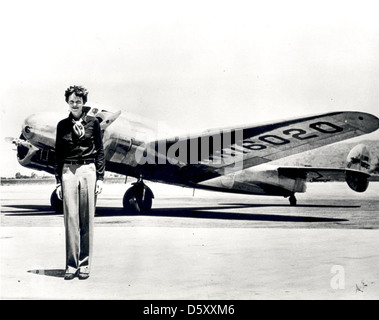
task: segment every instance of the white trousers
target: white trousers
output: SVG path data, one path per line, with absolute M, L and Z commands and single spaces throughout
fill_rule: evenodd
M 64 164 L 62 175 L 63 206 L 64 210 L 65 235 L 66 249 L 66 272 L 70 273 L 74 273 L 78 270 L 82 273 L 89 273 L 93 246 L 93 229 L 96 200 L 95 194 L 96 180 L 96 171 L 95 164 L 87 164 L 83 165 L 73 164 Z

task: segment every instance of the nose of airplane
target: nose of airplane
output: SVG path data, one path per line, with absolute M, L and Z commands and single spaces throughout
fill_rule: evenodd
M 56 116 L 52 114 L 46 113 L 41 113 L 39 114 L 33 114 L 27 117 L 24 121 L 22 125 L 22 133 L 26 139 L 30 141 L 34 145 L 38 147 L 55 147 L 55 133 L 57 123 Z

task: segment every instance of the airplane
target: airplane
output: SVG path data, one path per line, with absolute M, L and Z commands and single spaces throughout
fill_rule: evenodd
M 352 149 L 347 158 L 347 166 L 343 168 L 285 166 L 275 165 L 268 163 L 282 158 L 376 131 L 379 127 L 379 119 L 375 116 L 367 113 L 352 111 L 331 112 L 255 125 L 247 125 L 212 129 L 196 134 L 172 136 L 164 138 L 158 136 L 156 127 L 152 126 L 146 121 L 121 111 L 113 112 L 98 107 L 85 105 L 83 110 L 89 115 L 99 119 L 102 132 L 107 171 L 139 179 L 125 193 L 122 201 L 125 212 L 145 213 L 151 211 L 154 195 L 152 191 L 143 181 L 146 180 L 191 188 L 242 194 L 278 196 L 288 198 L 291 206 L 295 206 L 298 202 L 294 194 L 306 192 L 306 182 L 331 181 L 346 181 L 349 187 L 356 192 L 365 192 L 368 186 L 370 175 L 370 153 L 366 145 L 358 145 Z M 68 114 L 47 112 L 28 116 L 23 123 L 20 137 L 12 141 L 17 147 L 17 157 L 20 164 L 31 169 L 41 170 L 54 174 L 56 124 Z M 53 190 L 50 199 L 52 209 L 62 212 L 62 202 Z

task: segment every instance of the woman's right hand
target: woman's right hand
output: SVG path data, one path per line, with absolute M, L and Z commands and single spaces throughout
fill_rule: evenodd
M 63 200 L 62 191 L 61 185 L 58 185 L 56 189 L 56 193 L 59 199 L 62 200 Z

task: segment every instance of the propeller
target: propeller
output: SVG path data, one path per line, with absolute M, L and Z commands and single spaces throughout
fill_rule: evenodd
M 11 137 L 6 137 L 4 138 L 5 142 L 9 143 L 13 143 L 13 141 L 17 138 Z
M 120 116 L 121 112 L 121 110 L 114 113 L 104 113 L 103 120 L 100 125 L 101 129 L 104 130 L 108 127 Z
M 18 147 L 19 146 L 24 146 L 29 147 L 30 145 L 30 144 L 25 138 L 22 133 L 19 138 L 10 137 L 6 137 L 4 138 L 5 142 L 14 144 L 15 145 Z

